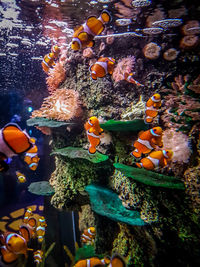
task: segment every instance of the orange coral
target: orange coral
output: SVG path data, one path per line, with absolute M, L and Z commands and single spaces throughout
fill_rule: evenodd
M 46 82 L 48 86 L 48 90 L 51 94 L 52 93 L 58 88 L 60 84 L 64 81 L 66 72 L 64 67 L 62 63 L 58 62 L 53 69 L 50 69 L 48 73 L 48 77 L 46 78 Z
M 81 114 L 81 110 L 78 92 L 74 90 L 60 89 L 56 89 L 51 95 L 44 99 L 43 103 L 40 109 L 38 110 L 33 111 L 32 116 L 33 117 L 42 117 L 50 119 L 54 119 L 60 121 L 66 121 L 80 116 Z
M 154 60 L 158 58 L 160 54 L 161 47 L 156 44 L 157 43 L 152 42 L 150 43 L 149 43 L 146 45 L 145 46 L 143 49 L 144 56 L 149 59 Z

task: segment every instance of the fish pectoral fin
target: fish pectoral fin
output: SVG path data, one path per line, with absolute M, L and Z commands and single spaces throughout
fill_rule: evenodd
M 79 34 L 78 37 L 81 41 L 87 41 L 88 39 L 88 34 L 85 32 L 83 32 Z
M 89 42 L 87 46 L 88 47 L 93 47 L 95 45 L 95 41 L 93 40 Z
M 144 131 L 140 131 L 138 134 L 138 136 L 139 138 Z
M 101 17 L 104 22 L 107 23 L 111 21 L 111 17 L 110 13 L 106 10 L 103 10 L 101 14 Z

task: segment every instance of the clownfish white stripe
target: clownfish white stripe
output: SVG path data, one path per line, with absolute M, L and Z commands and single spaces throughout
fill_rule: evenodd
M 84 23 L 83 26 L 83 32 L 87 32 L 86 33 L 93 36 L 94 38 L 95 34 L 96 33 L 93 33 L 89 27 L 88 27 L 86 23 Z
M 45 227 L 39 226 L 36 228 L 36 231 L 42 230 L 45 231 Z
M 49 67 L 48 63 L 43 60 L 42 62 L 49 68 Z
M 25 219 L 29 219 L 29 217 L 27 216 L 25 217 L 23 218 Z
M 89 119 L 88 121 L 89 125 L 93 126 L 93 125 L 90 121 Z
M 87 134 L 89 135 L 95 138 L 96 138 L 100 139 L 101 138 L 93 133 L 90 133 L 88 129 Z
M 159 166 L 159 159 L 153 158 L 149 156 L 146 158 L 148 159 L 152 162 L 155 167 Z
M 153 130 L 152 128 L 150 131 L 151 134 L 158 137 L 159 136 L 161 135 L 156 134 Z
M 32 153 L 28 152 L 30 153 L 26 153 L 25 156 L 28 156 L 32 158 L 35 156 L 37 156 L 37 153 Z
M 47 58 L 51 60 L 52 58 L 48 55 L 47 54 Z
M 154 95 L 153 97 L 152 95 L 151 100 L 155 102 L 160 102 L 162 100 L 158 99 L 155 99 Z
M 90 267 L 90 259 L 87 259 L 87 267 Z
M 30 165 L 29 163 L 29 167 L 37 166 L 37 163 L 31 163 Z
M 95 235 L 95 233 L 92 233 L 90 229 L 88 229 L 88 233 L 91 235 Z
M 40 222 L 45 222 L 45 219 L 39 219 Z
M 38 254 L 34 254 L 35 257 L 39 257 L 41 260 L 41 256 L 39 252 Z
M 153 148 L 150 144 L 148 140 L 143 140 L 139 138 L 138 139 L 137 141 L 141 144 L 144 145 L 149 149 L 153 149 Z M 136 152 L 137 152 L 137 151 L 136 150 Z
M 150 107 L 146 107 L 146 110 L 153 111 L 157 111 L 158 113 L 158 109 L 151 106 Z
M 86 234 L 82 234 L 82 239 L 86 238 L 84 239 L 86 239 L 90 241 L 91 241 L 91 238 L 90 237 L 85 235 Z M 85 238 L 83 238 L 83 237 L 84 237 Z
M 94 64 L 100 65 L 105 71 L 107 75 L 108 72 L 107 67 L 107 62 L 101 62 L 103 61 L 99 62 L 98 61 Z
M 28 209 L 27 208 L 26 212 L 31 213 L 32 213 L 32 211 Z
M 165 158 L 169 158 L 167 154 L 166 150 L 164 150 L 162 151 Z
M 82 46 L 81 41 L 80 42 L 79 38 L 74 37 L 72 40 L 72 43 L 76 41 L 76 43 L 77 41 L 79 45 L 81 50 Z

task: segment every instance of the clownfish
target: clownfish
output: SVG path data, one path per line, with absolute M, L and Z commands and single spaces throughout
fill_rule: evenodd
M 33 255 L 34 261 L 36 264 L 40 264 L 42 261 L 44 252 L 42 250 L 38 250 L 34 252 L 34 257 Z
M 138 86 L 143 86 L 145 85 L 141 84 L 133 78 L 134 73 L 125 73 L 124 76 L 124 78 L 127 82 L 132 83 Z
M 98 78 L 102 78 L 102 77 L 106 76 L 107 73 L 112 74 L 114 69 L 115 61 L 116 60 L 110 57 L 100 57 L 96 63 L 91 66 L 90 66 L 89 70 L 91 75 L 91 79 L 96 80 L 98 76 Z
M 33 213 L 31 208 L 27 208 L 27 209 L 24 215 L 23 221 L 24 223 L 28 223 L 29 218 L 33 216 Z
M 160 94 L 156 94 L 158 93 L 155 94 L 150 98 L 149 99 L 146 103 L 145 114 L 145 123 L 151 123 L 156 116 L 157 116 L 158 112 L 158 110 L 161 106 L 161 98 Z
M 42 67 L 45 72 L 48 72 L 51 67 L 55 66 L 54 56 L 54 52 L 53 54 L 52 52 L 44 56 L 43 60 L 41 64 L 42 64 Z
M 36 145 L 35 144 L 35 140 L 36 142 L 35 138 L 31 138 L 31 139 L 33 146 L 32 148 L 25 153 L 24 161 L 28 164 L 30 170 L 36 171 L 35 170 L 37 169 L 39 160 L 41 159 L 39 158 L 37 152 L 38 154 L 38 149 Z
M 135 150 L 130 154 L 136 158 L 140 158 L 142 154 L 146 154 L 150 152 L 151 152 L 151 150 L 155 148 L 156 144 L 157 145 L 160 147 L 164 146 L 163 145 L 162 138 L 162 134 L 163 132 L 161 127 L 155 127 L 151 129 L 146 131 L 141 131 L 138 136 L 138 138 L 134 143 Z
M 84 243 L 92 244 L 94 241 L 96 235 L 96 231 L 95 227 L 89 227 L 89 228 L 84 230 L 83 234 L 81 236 L 81 241 Z
M 162 167 L 166 166 L 171 159 L 172 159 L 173 153 L 171 150 L 161 150 L 159 151 L 154 151 L 149 154 L 150 155 L 145 158 L 141 159 L 140 163 L 136 163 L 136 164 L 139 168 L 143 168 L 142 167 L 148 170 L 153 170 L 157 167 Z
M 38 221 L 38 224 L 36 229 L 36 233 L 38 240 L 40 243 L 42 242 L 44 238 L 45 232 L 47 226 L 45 218 L 42 216 L 41 216 Z
M 99 18 L 97 18 L 94 16 L 90 16 L 85 23 L 80 26 L 79 26 L 74 29 L 74 33 L 72 39 L 71 48 L 74 50 L 78 50 L 87 47 L 93 47 L 94 45 L 94 40 L 93 40 L 95 36 L 100 34 L 104 29 L 104 24 L 109 22 L 111 19 L 111 17 L 108 11 L 104 10 L 103 10 Z
M 51 49 L 51 53 L 55 54 L 54 55 L 54 59 L 58 58 L 59 55 L 61 50 L 60 49 L 57 45 L 53 45 Z
M 16 171 L 17 178 L 19 183 L 25 183 L 26 182 L 26 178 L 24 174 L 23 174 L 18 171 Z
M 35 237 L 35 233 L 37 222 L 35 218 L 31 216 L 33 216 L 32 209 L 30 208 L 28 208 L 25 213 L 24 216 L 22 225 L 21 225 L 19 230 L 20 234 L 24 237 L 27 242 L 32 238 Z
M 100 128 L 99 120 L 94 116 L 92 118 L 91 116 L 87 122 L 86 122 L 84 126 L 86 131 L 87 131 L 87 136 L 88 140 L 90 143 L 89 150 L 88 150 L 90 154 L 94 154 L 96 151 L 96 145 L 97 147 L 100 143 L 100 136 L 104 129 Z
M 0 248 L 0 249 L 2 256 L 2 260 L 7 264 L 9 264 L 13 262 L 18 258 L 19 254 L 24 254 L 26 258 L 27 256 L 27 243 L 25 239 L 20 235 L 16 233 L 9 232 L 3 233 L 5 234 L 0 235 L 0 241 L 2 245 Z
M 0 171 L 4 171 L 8 170 L 9 166 L 8 165 L 9 161 L 12 157 L 25 152 L 32 148 L 33 144 L 32 145 L 32 140 L 28 134 L 20 128 L 17 124 L 13 123 L 10 123 L 0 130 Z

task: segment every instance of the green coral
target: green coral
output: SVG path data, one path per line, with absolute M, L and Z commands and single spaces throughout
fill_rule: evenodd
M 127 131 L 134 131 L 134 132 L 142 130 L 147 130 L 148 128 L 148 126 L 143 122 L 145 121 L 140 119 L 136 119 L 132 121 L 122 121 L 108 120 L 107 122 L 103 123 L 100 124 L 101 128 L 105 129 L 103 130 L 112 131 L 122 132 Z
M 42 127 L 57 128 L 63 126 L 71 125 L 75 125 L 75 123 L 69 122 L 63 122 L 49 119 L 45 118 L 42 118 L 37 117 L 29 119 L 26 122 L 28 126 L 35 126 Z
M 128 177 L 130 177 L 137 181 L 138 181 L 147 185 L 159 187 L 163 187 L 177 189 L 183 189 L 185 188 L 183 183 L 178 179 L 176 177 L 168 176 L 150 171 L 143 169 L 136 168 L 122 164 L 118 163 L 116 163 L 115 162 L 114 167 L 119 170 L 123 173 Z

